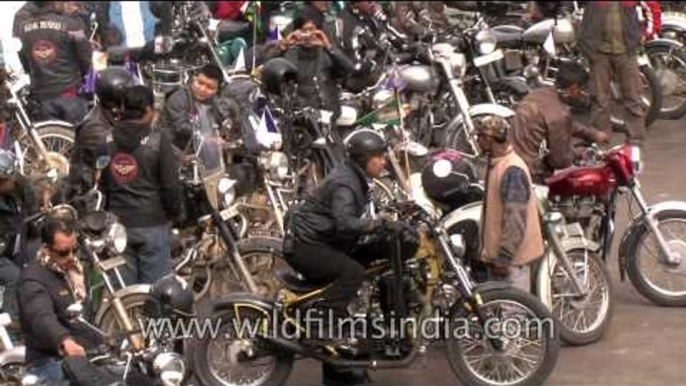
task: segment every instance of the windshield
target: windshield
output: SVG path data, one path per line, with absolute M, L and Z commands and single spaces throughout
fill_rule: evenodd
M 204 132 L 200 130 L 195 130 L 192 142 L 192 147 L 197 164 L 196 174 L 198 173 L 197 177 L 201 178 L 205 187 L 208 199 L 214 208 L 218 209 L 218 193 L 217 189 L 219 181 L 224 175 L 225 170 L 223 159 L 223 140 L 217 131 Z

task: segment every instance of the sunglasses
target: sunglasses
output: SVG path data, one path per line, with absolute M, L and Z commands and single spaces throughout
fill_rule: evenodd
M 75 249 L 74 248 L 66 250 L 58 250 L 51 248 L 49 248 L 50 252 L 56 256 L 61 258 L 65 258 L 70 256 L 74 253 Z

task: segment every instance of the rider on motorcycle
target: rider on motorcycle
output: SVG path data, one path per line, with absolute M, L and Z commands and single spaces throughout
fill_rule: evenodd
M 67 309 L 70 305 L 78 302 L 87 305 L 88 299 L 83 269 L 75 253 L 77 246 L 77 234 L 75 221 L 69 219 L 49 217 L 42 230 L 43 245 L 35 260 L 23 273 L 18 295 L 20 307 L 21 321 L 26 347 L 26 361 L 28 372 L 38 378 L 39 384 L 52 385 L 61 385 L 66 379 L 61 366 L 62 358 L 68 356 L 85 356 L 87 348 L 92 348 L 101 343 L 99 337 L 87 327 L 72 322 Z
M 570 167 L 575 157 L 572 141 L 573 136 L 589 142 L 600 143 L 607 143 L 611 139 L 607 133 L 594 129 L 574 120 L 571 113 L 570 108 L 581 104 L 584 98 L 581 87 L 586 82 L 588 77 L 583 67 L 578 63 L 569 61 L 560 63 L 560 70 L 557 75 L 555 87 L 544 87 L 533 90 L 526 97 L 517 107 L 512 129 L 512 145 L 520 157 L 526 162 L 535 181 L 541 181 L 555 170 Z M 547 147 L 548 153 L 541 157 L 541 149 Z
M 405 224 L 383 219 L 369 219 L 364 216 L 368 204 L 369 186 L 370 180 L 380 176 L 386 165 L 384 154 L 387 147 L 386 141 L 377 133 L 370 130 L 360 130 L 350 135 L 345 142 L 347 159 L 334 169 L 318 188 L 288 214 L 286 235 L 284 245 L 288 263 L 311 282 L 322 285 L 331 284 L 321 296 L 320 307 L 331 312 L 337 318 L 345 318 L 348 314 L 347 305 L 355 296 L 366 275 L 364 263 L 379 257 L 383 243 L 361 245 L 362 236 L 372 235 L 386 229 L 401 236 L 403 258 L 415 251 L 416 241 L 411 238 L 414 233 L 408 231 Z M 337 370 L 324 366 L 324 383 L 329 384 L 336 379 L 348 379 Z

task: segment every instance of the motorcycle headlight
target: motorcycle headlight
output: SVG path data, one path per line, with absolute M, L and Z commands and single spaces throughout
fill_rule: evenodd
M 218 190 L 220 194 L 223 198 L 224 204 L 226 208 L 230 207 L 234 201 L 236 197 L 236 193 L 235 189 L 236 181 L 228 178 L 222 178 L 218 184 Z
M 286 154 L 282 152 L 271 152 L 267 154 L 260 157 L 260 163 L 262 167 L 273 179 L 280 180 L 286 179 L 289 175 L 289 163 L 288 158 Z
M 497 46 L 497 38 L 489 31 L 485 30 L 479 32 L 475 37 L 476 44 L 479 51 L 482 55 L 486 55 L 491 53 L 495 51 Z
M 126 248 L 127 244 L 127 235 L 126 230 L 124 226 L 118 223 L 113 223 L 110 227 L 108 234 L 109 243 L 113 248 L 116 253 L 120 254 L 124 252 Z
M 161 380 L 165 386 L 174 386 L 181 385 L 185 372 L 185 364 L 182 356 L 176 353 L 163 353 L 156 356 L 153 362 L 154 373 L 159 374 Z

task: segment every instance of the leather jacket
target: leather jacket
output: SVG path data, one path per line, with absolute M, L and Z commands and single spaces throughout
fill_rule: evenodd
M 108 137 L 112 133 L 113 123 L 104 114 L 102 106 L 96 105 L 87 116 L 82 123 L 77 126 L 75 133 L 75 141 L 71 156 L 68 181 L 72 191 L 78 194 L 82 194 L 94 186 L 93 175 L 94 169 L 99 151 L 106 142 Z
M 75 303 L 75 298 L 66 279 L 58 273 L 39 265 L 37 260 L 24 271 L 18 292 L 18 296 L 23 334 L 26 347 L 26 363 L 32 366 L 40 366 L 52 359 L 60 359 L 59 346 L 66 337 L 71 337 L 86 349 L 93 348 L 102 343 L 100 338 L 91 330 L 86 327 L 71 323 L 67 310 L 68 306 Z
M 92 63 L 92 47 L 85 33 L 86 27 L 80 19 L 59 14 L 53 11 L 40 9 L 24 22 L 20 29 L 22 45 L 20 56 L 25 69 L 30 74 L 32 91 L 38 99 L 48 99 L 58 97 L 69 91 L 75 94 L 76 88 L 90 68 Z
M 597 51 L 602 41 L 605 28 L 610 1 L 592 1 L 587 3 L 581 23 L 579 38 L 579 44 L 585 53 L 592 53 Z M 640 48 L 641 44 L 642 29 L 638 17 L 638 13 L 636 9 L 638 1 L 621 1 L 620 4 L 621 11 L 622 29 L 624 44 L 628 53 L 634 53 Z
M 349 253 L 356 245 L 360 236 L 374 232 L 378 227 L 375 221 L 362 218 L 368 203 L 369 186 L 364 171 L 351 161 L 346 160 L 335 168 L 316 190 L 311 193 L 302 204 L 296 206 L 288 216 L 287 222 L 294 243 L 302 243 L 329 246 L 344 253 Z
M 298 69 L 298 91 L 299 103 L 301 107 L 307 106 L 324 109 L 334 112 L 339 111 L 340 89 L 337 81 L 355 72 L 355 66 L 345 54 L 336 47 L 329 50 L 318 48 L 308 48 L 300 46 L 294 46 L 285 51 L 281 56 L 295 65 Z

